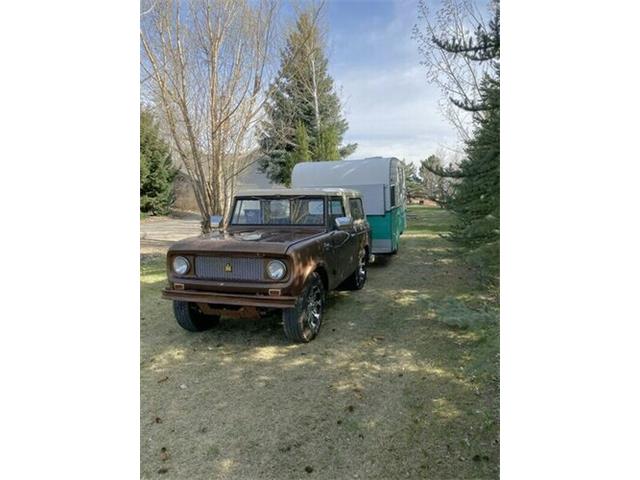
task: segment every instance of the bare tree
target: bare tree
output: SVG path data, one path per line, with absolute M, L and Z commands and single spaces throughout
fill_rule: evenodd
M 485 21 L 479 8 L 474 0 L 443 0 L 438 9 L 431 8 L 426 0 L 419 0 L 418 13 L 419 24 L 414 26 L 413 38 L 417 40 L 419 50 L 424 59 L 421 63 L 427 67 L 427 79 L 439 87 L 443 95 L 439 103 L 440 108 L 446 118 L 458 132 L 460 139 L 464 141 L 470 139 L 471 113 L 457 107 L 451 100 L 467 103 L 474 103 L 479 99 L 481 81 L 488 67 L 487 62 L 473 62 L 468 57 L 454 54 L 438 47 L 437 40 L 444 38 L 465 38 L 479 27 L 486 30 Z
M 209 216 L 215 214 L 228 215 L 238 173 L 247 167 L 249 152 L 255 148 L 255 128 L 261 117 L 266 87 L 271 76 L 278 43 L 275 36 L 279 5 L 277 0 L 195 0 L 191 2 L 164 0 L 153 4 L 141 19 L 141 70 L 143 95 L 153 102 L 175 151 L 190 179 L 201 214 L 203 231 L 209 230 Z

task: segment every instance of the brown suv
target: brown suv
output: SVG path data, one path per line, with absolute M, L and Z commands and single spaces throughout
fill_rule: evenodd
M 326 292 L 338 288 L 359 291 L 365 284 L 370 253 L 370 228 L 365 216 L 359 191 L 334 188 L 306 188 L 243 192 L 236 196 L 226 228 L 221 229 L 222 217 L 212 217 L 214 232 L 177 242 L 169 250 L 167 256 L 168 284 L 162 297 L 173 300 L 174 314 L 180 326 L 191 331 L 201 331 L 215 326 L 221 316 L 238 317 L 262 316 L 271 309 L 281 309 L 285 334 L 290 340 L 308 342 L 318 334 L 322 320 Z

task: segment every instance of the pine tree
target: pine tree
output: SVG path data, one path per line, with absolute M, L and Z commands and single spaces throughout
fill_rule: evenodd
M 339 143 L 338 135 L 334 126 L 330 126 L 330 127 L 322 129 L 318 134 L 316 141 L 316 146 L 314 154 L 314 160 L 340 160 L 341 157 L 338 145 Z
M 260 168 L 274 182 L 289 184 L 292 169 L 299 161 L 338 160 L 351 154 L 357 146 L 356 144 L 340 146 L 348 125 L 341 112 L 341 104 L 327 69 L 328 62 L 323 50 L 319 29 L 311 13 L 305 11 L 299 17 L 294 31 L 290 34 L 286 45 L 281 54 L 281 66 L 275 81 L 270 87 L 268 101 L 265 107 L 266 119 L 262 124 L 259 134 L 259 144 L 264 155 L 259 162 Z M 300 124 L 304 130 L 309 147 L 299 145 L 301 131 Z M 301 149 L 309 152 L 309 159 L 300 155 Z
M 467 157 L 462 161 L 455 175 L 461 179 L 454 189 L 454 193 L 447 203 L 448 207 L 456 213 L 458 221 L 453 230 L 453 239 L 458 242 L 473 249 L 484 247 L 495 247 L 496 254 L 499 240 L 499 182 L 500 142 L 499 80 L 487 77 L 482 81 L 480 105 L 484 108 L 484 115 L 478 115 L 472 138 L 467 142 L 465 150 Z
M 309 137 L 306 129 L 302 122 L 298 122 L 298 125 L 296 131 L 296 146 L 294 150 L 293 156 L 292 156 L 296 163 L 310 161 L 311 159 L 311 155 L 309 141 Z
M 293 168 L 297 163 L 311 161 L 312 158 L 310 148 L 308 135 L 305 126 L 299 121 L 296 129 L 294 150 L 291 152 L 284 151 L 278 158 L 278 167 L 283 175 L 282 179 L 279 183 L 283 183 L 287 186 L 290 186 L 290 179 Z M 284 178 L 285 173 L 287 178 Z
M 424 195 L 424 190 L 423 186 L 420 181 L 418 174 L 416 165 L 412 162 L 408 162 L 403 159 L 401 163 L 403 169 L 405 181 L 405 185 L 407 197 L 409 199 L 415 198 Z
M 154 121 L 153 115 L 149 111 L 141 110 L 140 115 L 140 211 L 152 214 L 167 214 L 174 200 L 172 183 L 177 171 L 172 164 L 169 146 L 160 138 L 158 125 Z
M 454 242 L 467 248 L 474 252 L 491 274 L 496 274 L 499 263 L 499 244 L 500 144 L 500 41 L 499 2 L 495 2 L 495 17 L 490 23 L 487 32 L 479 27 L 471 38 L 432 39 L 442 50 L 462 56 L 471 61 L 490 61 L 492 67 L 481 83 L 479 100 L 474 102 L 453 98 L 449 99 L 458 107 L 474 113 L 474 128 L 472 138 L 466 142 L 465 149 L 466 157 L 457 168 L 443 168 L 427 163 L 422 163 L 427 170 L 445 178 L 457 179 L 453 185 L 452 193 L 441 203 L 456 214 L 457 222 L 453 227 L 450 237 Z

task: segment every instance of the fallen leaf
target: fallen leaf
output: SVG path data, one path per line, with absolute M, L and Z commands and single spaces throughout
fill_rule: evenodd
M 167 376 L 163 377 L 162 379 L 158 380 L 157 384 L 158 383 L 162 383 L 168 380 L 169 377 Z
M 162 447 L 160 451 L 160 457 L 161 461 L 166 461 L 169 457 L 166 447 Z

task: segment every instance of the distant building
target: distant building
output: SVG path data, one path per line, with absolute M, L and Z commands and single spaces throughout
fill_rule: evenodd
M 282 185 L 270 182 L 266 174 L 260 172 L 258 166 L 257 157 L 245 170 L 238 175 L 236 190 L 255 189 L 264 189 L 281 188 Z M 191 211 L 198 212 L 199 210 L 188 176 L 184 171 L 180 170 L 174 181 L 174 192 L 176 199 L 174 205 L 175 209 L 183 211 Z

